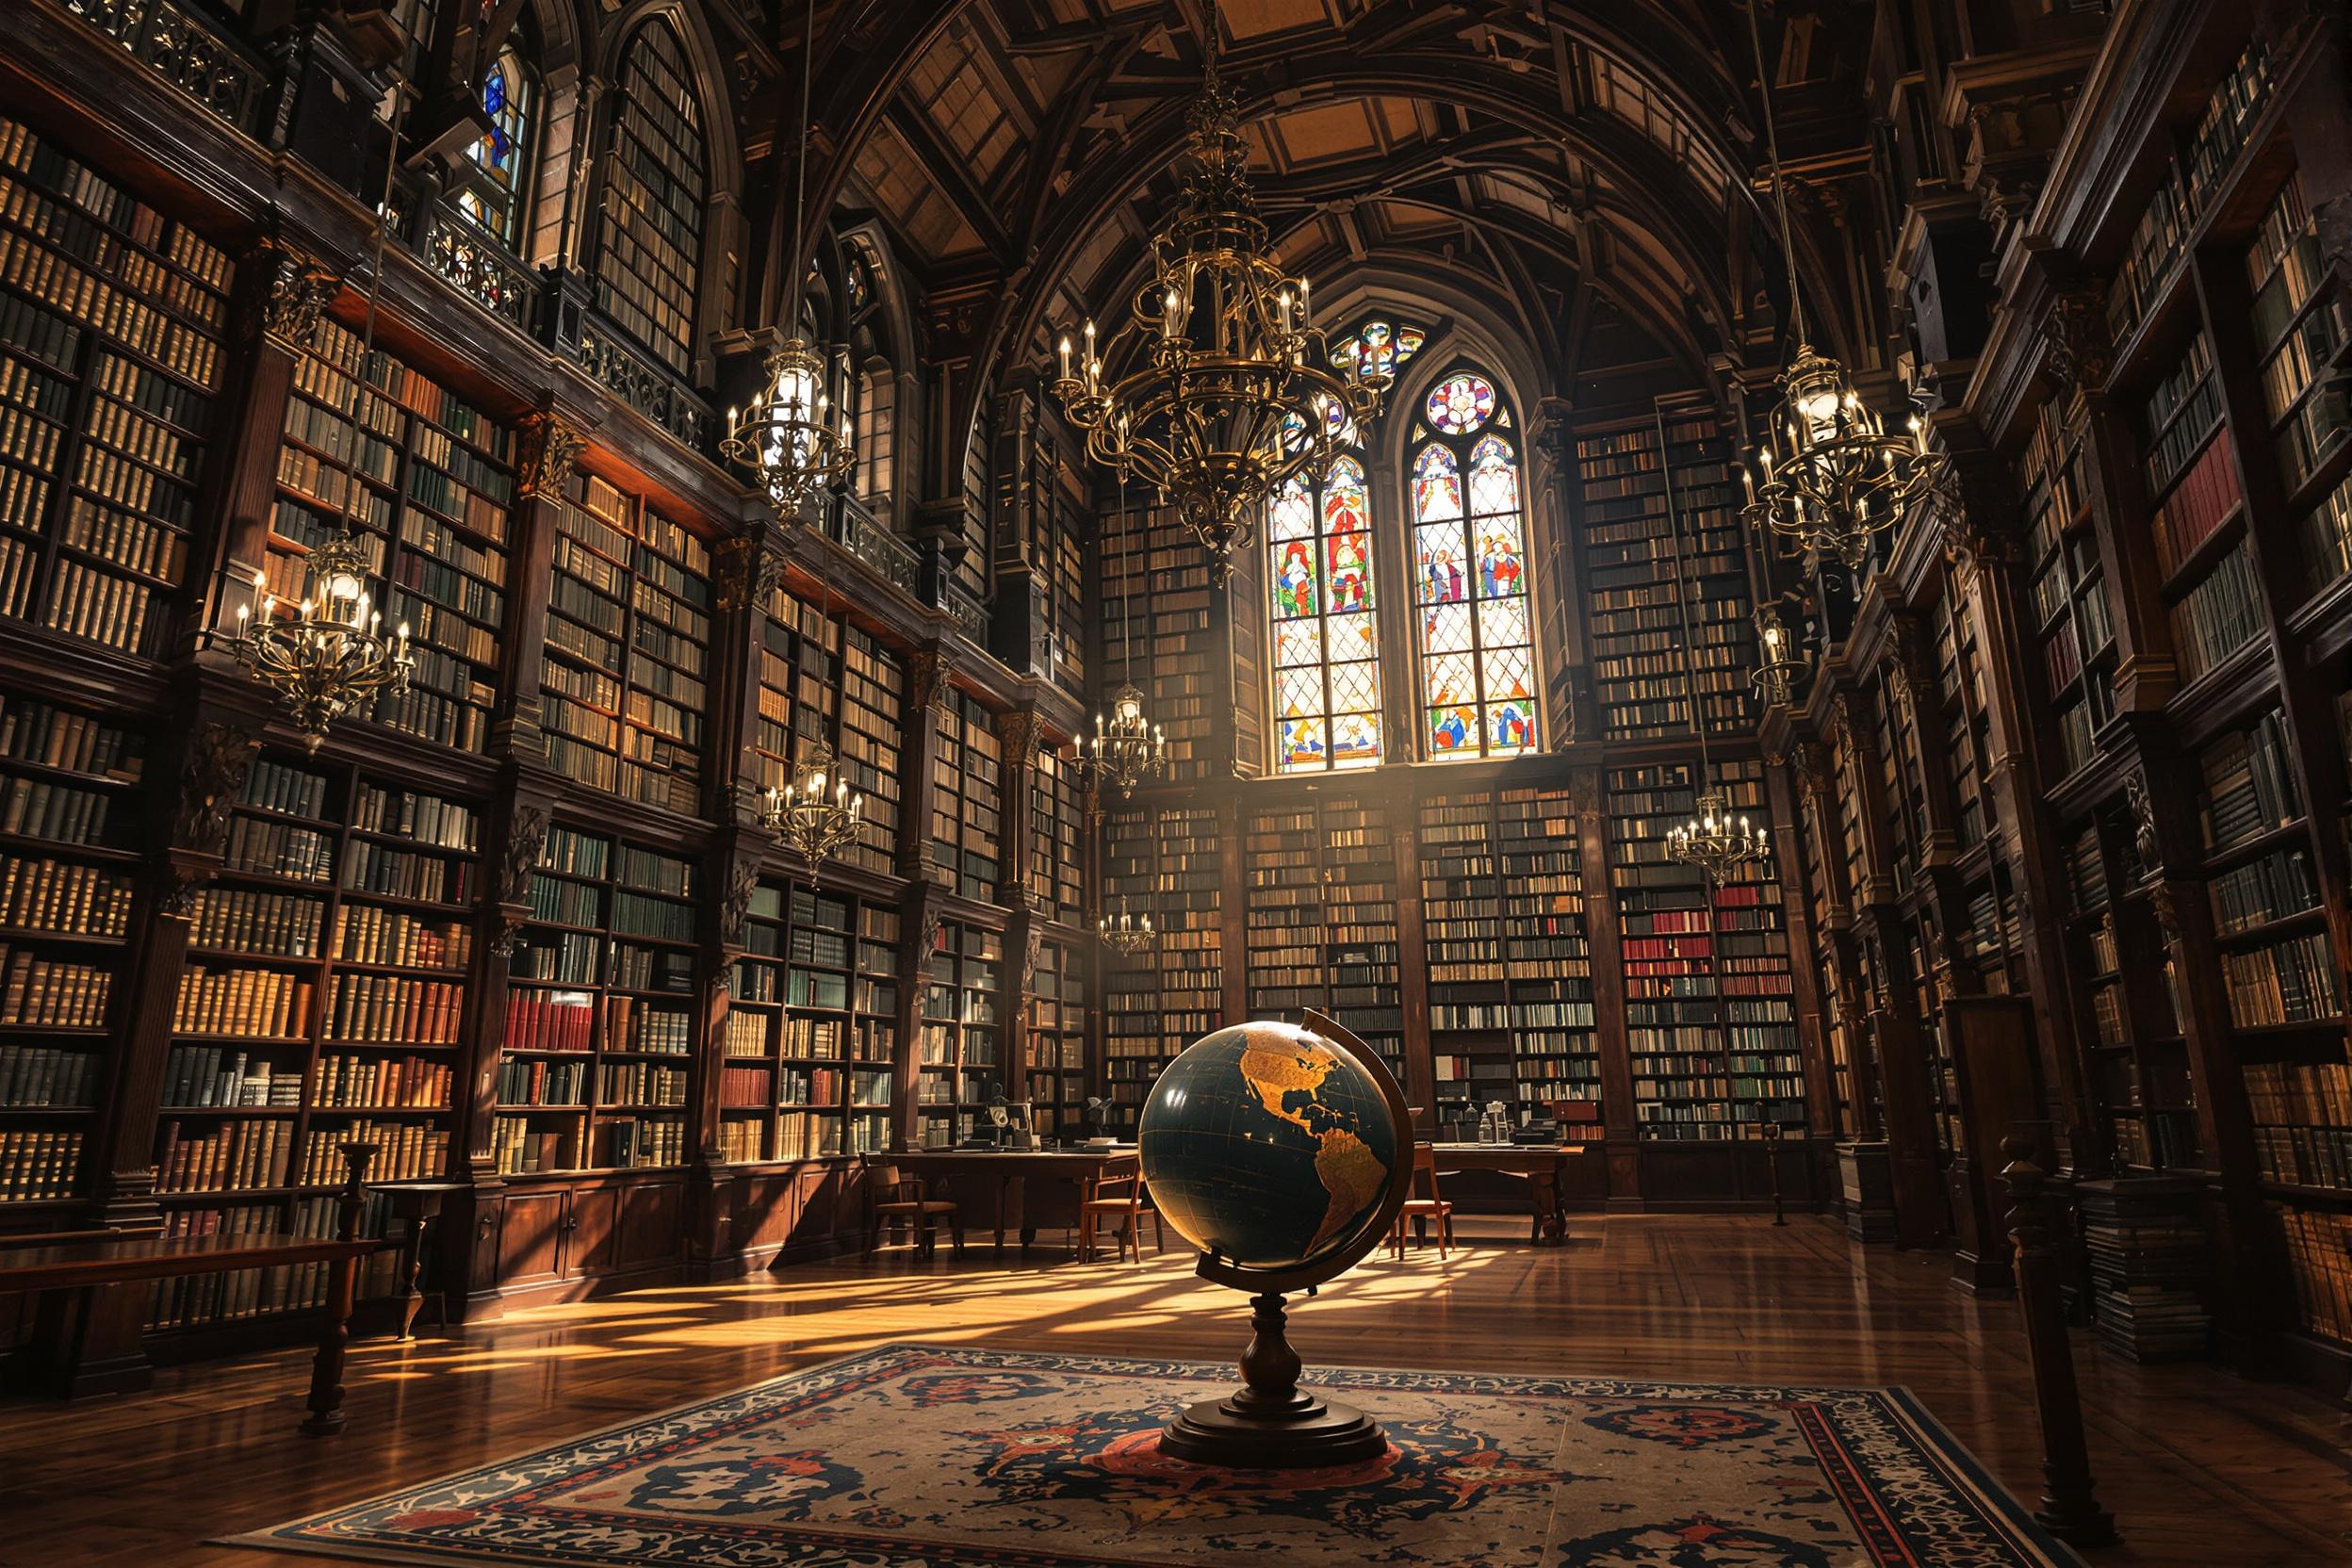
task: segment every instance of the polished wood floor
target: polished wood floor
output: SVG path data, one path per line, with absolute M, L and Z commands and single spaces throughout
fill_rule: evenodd
M 452 1338 L 355 1348 L 346 1436 L 321 1443 L 296 1434 L 305 1362 L 298 1350 L 167 1371 L 150 1395 L 69 1406 L 0 1401 L 0 1568 L 288 1567 L 288 1557 L 204 1547 L 204 1538 L 271 1523 L 893 1339 L 1224 1359 L 1247 1337 L 1238 1297 L 1195 1282 L 1175 1253 L 1143 1265 L 1077 1265 L 1045 1250 L 1031 1266 L 997 1262 L 984 1245 L 958 1261 L 886 1254 L 873 1262 L 806 1266 L 728 1286 L 659 1289 L 528 1314 Z M 2032 1496 L 2037 1450 L 2013 1302 L 1971 1300 L 1948 1287 L 1944 1258 L 1854 1249 L 1829 1221 L 1806 1217 L 1777 1231 L 1760 1217 L 1580 1217 L 1569 1250 L 1476 1241 L 1442 1266 L 1430 1251 L 1372 1263 L 1294 1313 L 1294 1339 L 1309 1362 L 1907 1385 L 2015 1491 Z M 2128 1544 L 2095 1560 L 2170 1568 L 2352 1562 L 2352 1426 L 2327 1402 L 2204 1367 L 2136 1368 L 2079 1344 L 2101 1495 L 2118 1513 Z

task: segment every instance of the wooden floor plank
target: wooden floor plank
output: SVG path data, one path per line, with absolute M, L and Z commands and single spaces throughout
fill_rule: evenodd
M 530 1313 L 454 1337 L 354 1347 L 347 1434 L 322 1443 L 295 1433 L 307 1361 L 299 1349 L 166 1371 L 149 1395 L 69 1405 L 0 1401 L 0 1568 L 288 1567 L 292 1558 L 203 1547 L 204 1537 L 257 1527 L 892 1340 L 1230 1360 L 1248 1336 L 1240 1297 L 1196 1282 L 1176 1253 L 1136 1264 L 1075 1265 L 1048 1250 L 1033 1267 L 1000 1262 L 985 1248 L 926 1263 L 904 1254 L 793 1268 L 734 1284 L 664 1288 Z M 1831 1222 L 1805 1217 L 1783 1230 L 1746 1216 L 1580 1218 L 1578 1246 L 1544 1250 L 1473 1238 L 1443 1265 L 1430 1250 L 1372 1263 L 1293 1313 L 1294 1339 L 1312 1365 L 1342 1363 L 1728 1380 L 1905 1384 L 2014 1491 L 2032 1497 L 2039 1453 L 2014 1302 L 1975 1300 L 1951 1288 L 1942 1256 L 1851 1248 Z M 2135 1367 L 2077 1342 L 2102 1499 L 2117 1511 L 2129 1543 L 2098 1561 L 2142 1568 L 2352 1562 L 2352 1426 L 2325 1401 L 2202 1366 Z

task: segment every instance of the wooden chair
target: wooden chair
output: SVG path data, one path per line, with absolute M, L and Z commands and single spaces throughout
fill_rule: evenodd
M 1441 1261 L 1448 1256 L 1452 1239 L 1451 1218 L 1455 1207 L 1440 1195 L 1434 1146 L 1428 1143 L 1416 1143 L 1413 1151 L 1413 1191 L 1395 1222 L 1390 1239 L 1393 1256 L 1403 1258 L 1408 1222 L 1413 1223 L 1417 1233 L 1428 1221 L 1435 1220 Z M 1427 1196 L 1420 1195 L 1426 1182 Z
M 1147 1206 L 1138 1154 L 1121 1154 L 1105 1159 L 1082 1194 L 1079 1214 L 1078 1251 L 1081 1261 L 1094 1262 L 1098 1230 L 1103 1221 L 1116 1217 L 1120 1235 L 1115 1257 L 1124 1257 L 1132 1245 L 1135 1261 L 1141 1263 L 1141 1223 L 1147 1214 L 1153 1222 L 1157 1250 L 1165 1251 L 1165 1228 L 1157 1210 Z
M 925 1257 L 935 1255 L 937 1230 L 941 1221 L 948 1225 L 955 1253 L 961 1255 L 962 1231 L 956 1201 L 929 1197 L 922 1176 L 903 1173 L 897 1166 L 885 1163 L 870 1163 L 866 1166 L 868 1212 L 863 1255 L 872 1255 L 890 1224 L 905 1224 L 909 1247 L 918 1247 Z

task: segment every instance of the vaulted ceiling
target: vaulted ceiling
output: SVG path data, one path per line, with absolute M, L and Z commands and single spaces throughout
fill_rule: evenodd
M 900 261 L 928 289 L 985 298 L 976 358 L 987 373 L 1043 358 L 1051 327 L 1106 310 L 1141 279 L 1146 237 L 1172 198 L 1170 171 L 1211 43 L 1244 106 L 1261 204 L 1285 260 L 1326 290 L 1360 270 L 1418 277 L 1522 333 L 1541 364 L 1570 384 L 1596 331 L 1614 331 L 1693 367 L 1745 341 L 1777 267 L 1757 193 L 1764 149 L 1744 8 L 1720 0 L 1233 0 L 1213 11 L 1202 0 L 844 0 L 820 18 L 813 194 L 884 226 Z M 1872 11 L 1860 0 L 1767 0 L 1761 20 L 1790 160 L 1867 142 L 1858 77 Z

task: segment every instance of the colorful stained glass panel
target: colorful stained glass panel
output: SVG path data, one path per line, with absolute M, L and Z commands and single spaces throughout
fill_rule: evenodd
M 1515 516 L 1494 516 L 1479 518 L 1472 525 L 1476 536 L 1478 555 L 1479 596 L 1483 598 L 1507 597 L 1524 593 L 1523 564 L 1524 550 L 1519 519 Z
M 1537 728 L 1531 700 L 1509 700 L 1501 703 L 1488 705 L 1487 743 L 1491 751 L 1515 751 L 1531 749 L 1537 745 Z
M 1473 373 L 1462 370 L 1446 378 L 1430 390 L 1425 404 L 1425 415 L 1432 428 L 1450 434 L 1465 434 L 1485 424 L 1494 412 L 1496 391 L 1491 382 Z
M 1472 451 L 1469 466 L 1469 496 L 1471 514 L 1507 514 L 1514 517 L 1519 514 L 1520 502 L 1515 459 L 1508 443 L 1498 436 L 1489 435 L 1479 440 Z
M 1430 749 L 1433 755 L 1466 754 L 1475 755 L 1478 751 L 1479 733 L 1475 707 L 1466 704 L 1432 707 L 1429 711 Z
M 1331 731 L 1333 737 L 1331 765 L 1335 767 L 1362 767 L 1377 763 L 1381 756 L 1380 725 L 1377 713 L 1339 714 L 1332 722 Z
M 1280 722 L 1280 741 L 1283 770 L 1324 766 L 1327 756 L 1324 721 L 1318 718 L 1284 719 Z
M 1309 539 L 1293 539 L 1281 542 L 1275 547 L 1272 589 L 1276 617 L 1287 619 L 1314 616 L 1319 612 L 1320 602 L 1319 582 L 1315 562 L 1315 547 Z
M 1334 614 L 1327 623 L 1329 660 L 1335 663 L 1378 658 L 1377 626 L 1374 615 L 1367 613 Z
M 1275 627 L 1276 644 L 1276 662 L 1279 666 L 1292 666 L 1303 664 L 1321 664 L 1323 658 L 1323 640 L 1319 624 L 1312 619 L 1278 622 Z
M 1423 448 L 1413 462 L 1415 520 L 1422 523 L 1462 516 L 1460 473 L 1455 456 L 1447 448 L 1434 444 Z
M 1456 602 L 1467 597 L 1467 582 L 1462 547 L 1462 531 L 1459 524 L 1426 525 L 1416 530 L 1416 598 L 1423 603 Z
M 1318 667 L 1311 665 L 1285 669 L 1280 675 L 1282 712 L 1287 717 L 1320 716 L 1326 709 L 1323 671 Z
M 1286 725 L 1280 732 L 1276 768 L 1286 773 L 1377 760 L 1380 750 L 1378 650 L 1370 510 L 1364 466 L 1355 456 L 1342 456 L 1320 481 L 1292 480 L 1268 504 L 1268 602 L 1276 639 L 1277 701 Z

